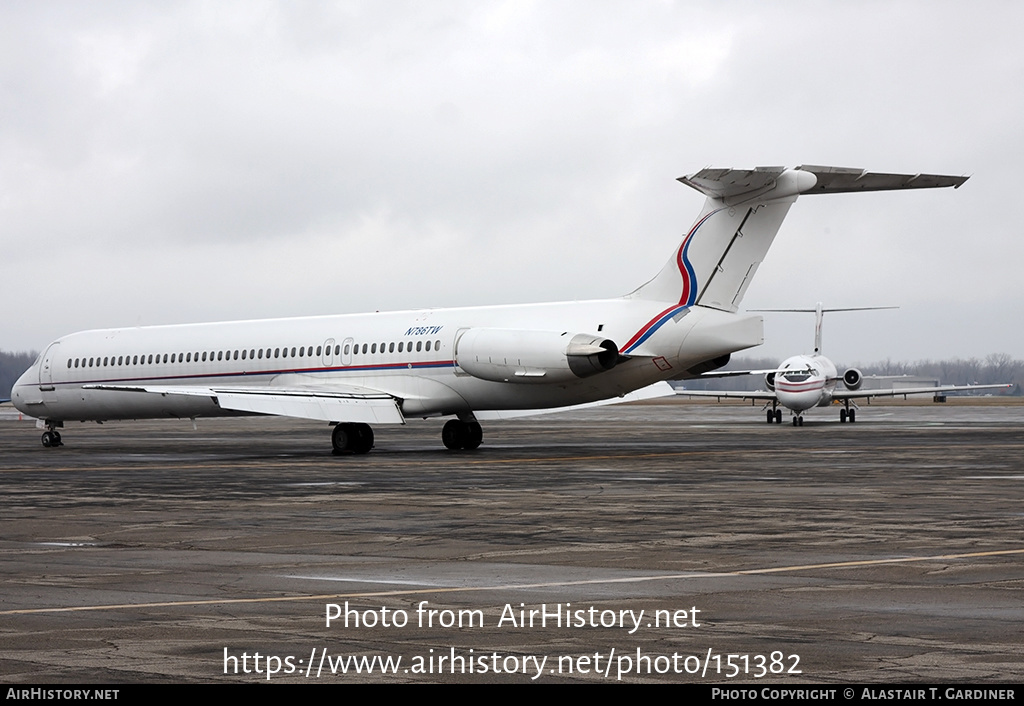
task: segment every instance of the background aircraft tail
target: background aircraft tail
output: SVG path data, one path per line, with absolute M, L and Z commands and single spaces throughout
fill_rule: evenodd
M 814 354 L 818 356 L 821 352 L 822 332 L 823 314 L 829 312 L 839 312 L 860 311 L 894 309 L 899 308 L 894 306 L 859 307 L 845 308 L 823 308 L 822 303 L 819 301 L 814 309 L 750 309 L 751 312 L 815 313 L 816 314 L 815 333 Z
M 814 166 L 801 166 L 791 169 L 780 167 L 759 167 L 752 170 L 708 169 L 678 179 L 708 196 L 700 215 L 659 274 L 628 296 L 677 303 L 681 306 L 698 305 L 730 312 L 737 311 L 744 295 L 794 201 L 802 194 L 946 187 L 959 187 L 968 177 L 871 173 L 864 170 Z

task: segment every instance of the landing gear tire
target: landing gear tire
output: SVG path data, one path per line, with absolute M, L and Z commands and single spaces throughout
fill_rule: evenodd
M 41 442 L 44 447 L 48 448 L 53 447 L 59 445 L 55 437 L 54 432 L 47 431 L 42 434 L 41 438 Z
M 846 423 L 848 414 L 846 409 L 841 409 L 840 412 L 840 422 L 842 423 Z
M 775 422 L 775 414 L 772 410 L 768 410 L 767 413 L 767 424 L 771 424 Z
M 332 432 L 332 440 L 333 454 L 338 455 L 350 453 L 354 454 L 367 454 L 374 446 L 374 435 L 371 427 L 364 423 L 345 423 L 336 425 Z
M 466 424 L 467 436 L 463 448 L 467 450 L 472 450 L 476 449 L 481 445 L 483 433 L 481 425 L 477 422 L 471 422 Z
M 444 426 L 442 430 L 442 441 L 445 447 L 451 450 L 457 450 L 463 448 L 467 436 L 466 425 L 459 420 L 449 420 Z
M 447 421 L 442 430 L 442 441 L 446 448 L 453 450 L 463 449 L 472 451 L 480 446 L 483 434 L 481 425 L 477 422 L 464 422 L 457 419 Z
M 782 414 L 781 410 L 776 410 L 775 413 L 775 420 L 774 418 L 775 423 L 780 424 L 782 423 Z
M 855 415 L 855 411 L 854 409 L 850 409 L 848 413 L 848 420 L 850 424 L 854 423 L 856 419 Z
M 363 423 L 353 424 L 356 440 L 352 449 L 355 454 L 366 454 L 373 448 L 374 442 L 374 435 L 372 429 L 368 424 Z

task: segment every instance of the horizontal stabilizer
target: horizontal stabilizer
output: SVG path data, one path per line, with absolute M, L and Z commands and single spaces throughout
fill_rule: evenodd
M 958 188 L 970 177 L 921 174 L 899 174 L 877 173 L 855 168 L 845 168 L 809 165 L 801 165 L 791 170 L 785 167 L 759 167 L 752 169 L 728 169 L 708 168 L 694 174 L 681 177 L 677 180 L 712 198 L 733 200 L 740 196 L 765 194 L 769 198 L 773 198 L 771 191 L 785 172 L 801 172 L 814 176 L 813 185 L 808 177 L 801 184 L 798 193 L 807 194 L 951 187 Z
M 912 175 L 900 174 L 875 173 L 859 169 L 807 165 L 796 167 L 796 169 L 814 174 L 817 180 L 817 185 L 803 193 L 809 194 L 818 193 L 832 193 L 910 189 L 919 188 L 938 188 L 949 187 L 958 188 L 970 177 L 964 176 L 949 176 L 925 174 L 916 174 Z

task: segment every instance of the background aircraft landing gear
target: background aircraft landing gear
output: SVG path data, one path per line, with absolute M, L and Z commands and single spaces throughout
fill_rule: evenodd
M 333 453 L 337 455 L 349 453 L 358 454 L 368 453 L 374 444 L 374 437 L 372 429 L 367 423 L 343 423 L 335 426 L 332 432 L 332 439 Z
M 470 450 L 478 448 L 482 441 L 482 427 L 477 421 L 468 422 L 457 419 L 447 421 L 442 430 L 442 440 L 446 448 L 453 450 L 463 449 Z
M 53 430 L 47 430 L 42 434 L 41 441 L 42 445 L 47 448 L 63 446 L 60 433 Z

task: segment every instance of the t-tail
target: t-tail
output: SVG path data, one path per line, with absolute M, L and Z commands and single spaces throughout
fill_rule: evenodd
M 966 176 L 913 175 L 876 173 L 855 169 L 803 165 L 794 168 L 760 167 L 750 170 L 709 168 L 678 179 L 708 196 L 703 210 L 674 252 L 672 257 L 656 277 L 633 292 L 630 297 L 675 303 L 678 307 L 701 306 L 732 313 L 737 311 L 744 295 L 792 205 L 801 194 L 891 190 L 917 188 L 958 187 L 967 180 Z
M 837 308 L 823 308 L 822 303 L 819 301 L 814 309 L 753 309 L 749 311 L 761 313 L 767 312 L 810 313 L 814 313 L 816 317 L 815 322 L 815 330 L 814 355 L 820 355 L 822 346 L 822 334 L 823 314 L 829 312 L 838 312 L 861 311 L 895 309 L 899 307 L 893 306 L 867 307 Z

